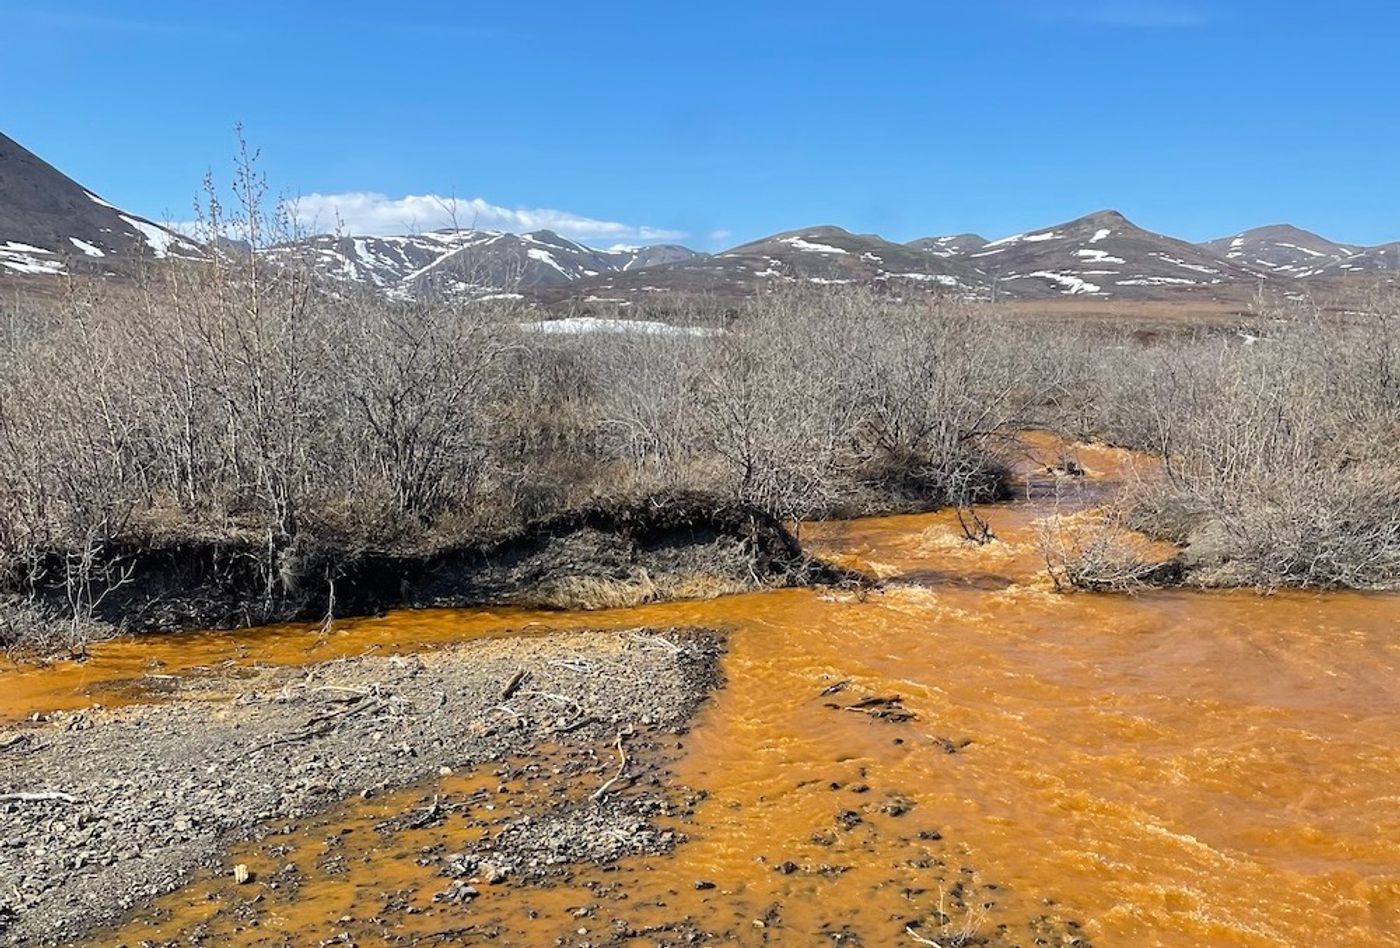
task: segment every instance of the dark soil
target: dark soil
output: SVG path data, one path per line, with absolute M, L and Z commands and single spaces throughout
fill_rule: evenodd
M 94 624 L 126 632 L 242 627 L 275 622 L 372 615 L 391 609 L 491 605 L 554 608 L 591 608 L 787 585 L 842 581 L 852 578 L 809 559 L 782 523 L 755 508 L 728 505 L 704 495 L 680 494 L 627 505 L 597 506 L 546 519 L 503 537 L 423 552 L 380 550 L 337 541 L 301 537 L 278 544 L 238 542 L 124 543 L 103 548 L 88 597 Z M 52 551 L 38 560 L 28 583 L 41 610 L 59 619 L 71 615 L 70 590 L 63 582 L 69 551 Z

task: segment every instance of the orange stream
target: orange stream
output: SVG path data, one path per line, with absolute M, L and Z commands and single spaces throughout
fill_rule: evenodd
M 818 590 L 788 590 L 584 615 L 512 612 L 407 613 L 344 625 L 326 638 L 295 628 L 110 644 L 85 665 L 3 674 L 4 708 L 12 717 L 37 708 L 92 703 L 96 681 L 138 678 L 153 657 L 168 671 L 224 661 L 303 663 L 374 648 L 397 649 L 530 629 L 693 624 L 732 628 L 725 685 L 704 708 L 674 768 L 677 781 L 710 794 L 683 829 L 690 839 L 668 856 L 626 859 L 615 873 L 586 868 L 570 886 L 493 886 L 455 922 L 495 919 L 507 944 L 584 943 L 618 917 L 640 926 L 689 917 L 744 944 L 830 944 L 824 934 L 846 925 L 869 945 L 908 944 L 905 921 L 927 917 L 965 866 L 993 908 L 984 932 L 1046 912 L 1082 923 L 1082 935 L 1100 945 L 1396 945 L 1400 935 L 1400 596 L 1166 590 L 1136 596 L 1056 594 L 1038 570 L 1033 523 L 1047 505 L 1024 501 L 985 511 L 1000 540 L 984 548 L 965 545 L 948 513 L 806 526 L 804 543 L 896 579 L 887 590 L 864 598 Z M 227 919 L 208 922 L 217 944 L 302 944 L 350 928 L 361 945 L 453 927 L 441 911 L 399 917 L 405 928 L 388 934 L 354 926 L 398 888 L 423 907 L 446 882 L 413 860 L 423 845 L 464 845 L 454 824 L 379 838 L 365 828 L 423 797 L 422 788 L 399 797 L 347 804 L 288 843 L 303 872 L 334 827 L 358 828 L 347 871 L 312 878 L 293 901 L 265 891 L 271 922 L 238 932 Z M 225 880 L 205 880 L 160 901 L 160 912 L 133 921 L 112 943 L 187 932 L 235 895 Z M 919 719 L 899 725 L 826 707 L 870 694 L 899 694 Z M 863 824 L 818 841 L 845 808 L 862 812 Z M 901 817 L 877 812 L 895 794 L 914 805 Z M 1115 467 L 1111 451 L 1084 460 L 1090 470 Z M 272 864 L 250 846 L 229 860 Z M 777 906 L 781 921 L 762 929 L 753 923 Z M 821 698 L 822 688 L 849 678 L 847 690 Z M 941 739 L 973 743 L 949 755 Z M 132 700 L 128 687 L 97 700 Z M 599 906 L 582 920 L 573 908 Z M 787 859 L 800 870 L 774 872 Z M 943 840 L 917 838 L 933 828 Z

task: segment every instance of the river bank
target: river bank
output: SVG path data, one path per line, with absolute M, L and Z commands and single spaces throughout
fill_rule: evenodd
M 640 629 L 629 631 L 564 633 L 524 640 L 496 639 L 431 652 L 335 661 L 299 669 L 261 669 L 177 682 L 164 704 L 53 713 L 4 731 L 0 770 L 0 874 L 9 884 L 0 897 L 0 937 L 8 944 L 66 944 L 188 880 L 197 869 L 216 867 L 232 842 L 267 835 L 350 797 L 369 798 L 479 763 L 526 755 L 548 742 L 555 772 L 582 779 L 601 792 L 556 811 L 549 841 L 524 831 L 492 856 L 497 869 L 528 876 L 556 863 L 656 850 L 670 844 L 649 818 L 667 805 L 658 780 L 625 797 L 620 792 L 658 768 L 663 737 L 680 729 L 715 684 L 722 637 L 698 630 Z M 403 825 L 440 816 L 406 811 Z M 552 846 L 545 865 L 525 852 Z
M 0 648 L 42 658 L 45 651 L 83 656 L 90 644 L 119 634 L 242 628 L 284 622 L 333 621 L 381 614 L 389 610 L 496 605 L 551 609 L 599 609 L 668 600 L 704 598 L 778 586 L 858 581 L 809 557 L 779 520 L 755 508 L 695 493 L 674 493 L 634 503 L 595 504 L 543 519 L 504 535 L 421 550 L 380 549 L 352 543 L 302 538 L 278 547 L 270 541 L 132 541 L 89 551 L 53 550 L 33 560 L 21 585 L 28 593 L 0 591 Z

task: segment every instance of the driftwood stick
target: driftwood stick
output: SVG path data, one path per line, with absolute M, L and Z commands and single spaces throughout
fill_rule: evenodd
M 597 723 L 600 720 L 595 715 L 589 714 L 582 714 L 573 721 L 556 728 L 553 733 L 560 734 L 571 733 L 593 723 Z
M 645 645 L 654 645 L 662 647 L 674 654 L 679 654 L 684 651 L 683 647 L 660 635 L 648 635 L 635 632 L 630 635 L 632 641 Z
M 516 671 L 508 681 L 503 690 L 501 696 L 502 702 L 507 701 L 514 696 L 524 682 L 529 673 L 523 668 Z
M 313 716 L 302 730 L 294 734 L 277 738 L 252 747 L 234 758 L 239 760 L 278 746 L 295 743 L 329 733 L 338 723 L 363 710 L 382 707 L 386 704 L 385 700 L 377 698 L 372 700 L 357 697 L 352 699 L 350 703 L 336 710 Z
M 615 745 L 620 758 L 619 766 L 614 776 L 601 785 L 592 795 L 591 799 L 596 801 L 601 799 L 610 789 L 624 778 L 629 761 L 624 749 L 624 738 L 632 733 L 630 728 L 619 731 L 616 738 Z
M 440 803 L 438 795 L 434 795 L 431 804 L 409 823 L 409 827 L 415 829 L 424 827 L 434 820 L 441 814 L 443 809 Z
M 922 945 L 933 946 L 936 948 L 945 948 L 941 942 L 919 935 L 912 926 L 906 925 L 905 931 L 908 936 L 917 943 Z
M 23 803 L 46 802 L 60 802 L 70 804 L 76 804 L 80 802 L 76 797 L 66 793 L 54 791 L 45 791 L 41 792 L 23 792 L 0 794 L 0 802 L 18 802 Z

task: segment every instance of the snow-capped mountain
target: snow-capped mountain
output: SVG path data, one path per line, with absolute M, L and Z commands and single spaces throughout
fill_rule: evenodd
M 1034 299 L 1067 296 L 1156 299 L 1186 291 L 1220 294 L 1256 283 L 1260 274 L 1192 244 L 1142 229 L 1116 211 L 1102 211 L 1069 222 L 988 242 L 979 248 L 956 253 L 949 259 L 970 265 L 985 275 L 994 297 Z
M 202 256 L 202 249 L 189 239 L 136 215 L 125 212 L 87 190 L 4 134 L 0 134 L 0 274 L 45 275 L 119 272 L 136 260 Z
M 720 257 L 749 267 L 759 275 L 775 279 L 814 283 L 845 283 L 876 282 L 917 285 L 925 284 L 951 288 L 975 289 L 978 281 L 969 268 L 939 256 L 869 234 L 859 235 L 834 226 L 823 226 L 778 234 L 725 251 Z
M 985 238 L 976 234 L 961 234 L 949 236 L 924 238 L 908 242 L 906 246 L 940 256 L 950 257 L 968 254 L 982 249 L 990 242 Z
M 498 231 L 445 229 L 413 235 L 370 237 L 320 235 L 273 247 L 266 253 L 274 260 L 301 263 L 330 279 L 365 284 L 402 298 L 429 293 L 474 293 L 555 286 L 607 273 L 631 270 L 700 256 L 687 248 L 672 245 L 594 249 L 545 230 L 520 235 Z
M 1400 242 L 1396 242 L 1377 246 L 1361 248 L 1353 254 L 1338 261 L 1330 263 L 1314 272 L 1316 276 L 1331 278 L 1351 276 L 1368 276 L 1393 275 L 1400 272 Z
M 784 285 L 867 285 L 899 292 L 932 291 L 978 294 L 981 279 L 973 267 L 872 235 L 857 235 L 835 226 L 820 226 L 780 233 L 710 256 L 699 256 L 638 270 L 600 274 L 566 288 L 567 292 L 546 294 L 553 300 L 566 296 L 590 302 L 634 302 L 662 294 L 699 294 L 723 298 L 745 297 L 768 287 Z
M 661 265 L 686 261 L 706 255 L 680 245 L 670 244 L 650 245 L 626 247 L 616 246 L 602 253 L 615 263 L 615 270 L 622 271 L 638 270 Z
M 1305 277 L 1315 275 L 1330 265 L 1339 263 L 1362 252 L 1364 248 L 1341 244 L 1289 224 L 1278 224 L 1253 229 L 1207 242 L 1201 245 L 1230 261 L 1285 277 Z
M 1196 245 L 1146 231 L 1115 211 L 1104 211 L 1048 228 L 990 241 L 973 234 L 926 238 L 899 245 L 873 235 L 857 235 L 830 225 L 780 233 L 707 258 L 653 268 L 642 274 L 609 274 L 567 287 L 569 297 L 635 303 L 650 294 L 683 293 L 728 297 L 750 295 L 769 285 L 796 284 L 876 286 L 904 296 L 917 289 L 977 298 L 1034 300 L 1067 297 L 1098 299 L 1169 299 L 1184 292 L 1237 299 L 1255 289 L 1262 274 L 1224 259 Z
M 1366 247 L 1338 243 L 1289 225 L 1273 225 L 1198 245 L 1143 230 L 1115 211 L 1104 211 L 1062 224 L 990 241 L 975 234 L 929 237 L 901 244 L 828 226 L 786 231 L 709 256 L 675 245 L 592 248 L 546 230 L 523 234 L 478 230 L 441 230 L 403 236 L 313 236 L 260 251 L 270 259 L 308 267 L 322 277 L 403 299 L 426 295 L 524 295 L 546 303 L 637 303 L 673 293 L 733 300 L 782 285 L 860 285 L 899 295 L 927 292 L 996 299 L 1172 300 L 1184 295 L 1242 302 L 1262 284 L 1283 285 L 1302 278 L 1326 282 L 1396 277 L 1400 272 L 1400 244 Z M 127 277 L 137 261 L 204 259 L 225 247 L 209 247 L 107 202 L 0 133 L 0 279 L 75 274 Z
M 328 278 L 362 284 L 384 290 L 396 289 L 408 277 L 430 267 L 474 238 L 477 231 L 435 231 L 416 235 L 380 237 L 362 237 L 319 235 L 272 247 L 264 251 L 265 256 L 275 261 L 303 265 Z

